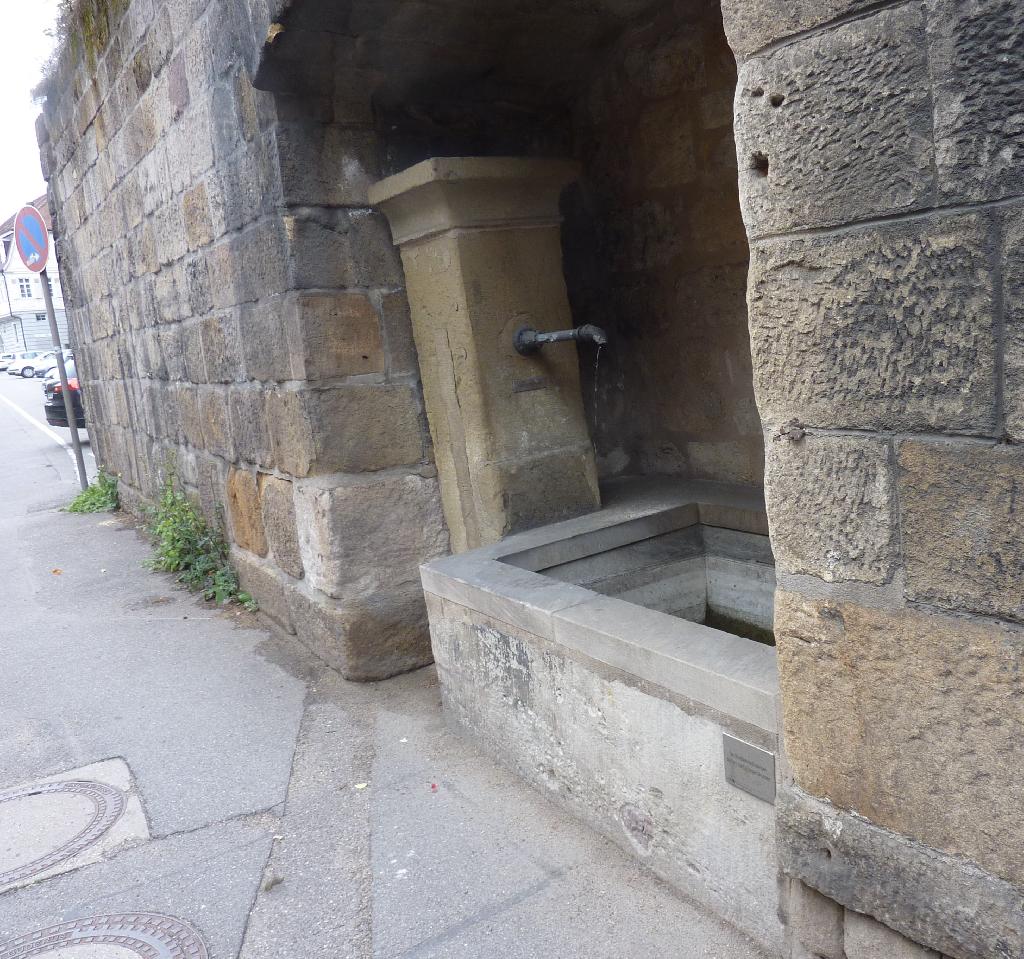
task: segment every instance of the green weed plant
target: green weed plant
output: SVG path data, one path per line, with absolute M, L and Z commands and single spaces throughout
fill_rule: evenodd
M 222 534 L 208 523 L 185 494 L 176 487 L 174 473 L 169 473 L 162 489 L 160 499 L 149 515 L 149 531 L 153 539 L 154 555 L 146 564 L 153 570 L 174 573 L 177 580 L 192 590 L 201 592 L 205 599 L 220 604 L 235 602 L 252 612 L 258 608 L 252 596 L 240 589 L 236 573 L 230 563 L 227 544 Z
M 92 513 L 108 511 L 116 511 L 119 507 L 118 478 L 107 473 L 101 467 L 95 480 L 84 490 L 65 508 L 67 512 L 76 513 Z

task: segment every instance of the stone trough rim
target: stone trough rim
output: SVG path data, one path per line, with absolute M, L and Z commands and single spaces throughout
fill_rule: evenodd
M 26 798 L 63 793 L 69 793 L 84 796 L 93 803 L 94 812 L 86 826 L 70 839 L 44 855 L 24 864 L 0 873 L 0 890 L 31 878 L 72 858 L 99 841 L 119 819 L 127 807 L 127 798 L 121 790 L 108 784 L 90 780 L 66 780 L 25 786 L 0 792 L 0 805 Z

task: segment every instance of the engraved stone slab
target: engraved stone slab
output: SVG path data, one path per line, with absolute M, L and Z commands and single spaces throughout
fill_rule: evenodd
M 728 783 L 764 801 L 774 804 L 776 795 L 775 756 L 770 752 L 723 733 L 723 742 L 725 765 L 725 778 Z

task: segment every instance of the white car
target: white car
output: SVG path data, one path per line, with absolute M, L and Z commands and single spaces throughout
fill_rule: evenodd
M 16 353 L 10 352 L 0 354 L 0 371 L 7 370 Z
M 13 354 L 7 369 L 8 375 L 20 375 L 26 378 L 34 377 L 37 366 L 44 355 L 44 351 L 21 351 Z

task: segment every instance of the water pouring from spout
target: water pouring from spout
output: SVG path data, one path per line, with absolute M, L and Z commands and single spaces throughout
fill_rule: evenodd
M 538 332 L 535 328 L 525 327 L 518 330 L 514 339 L 514 346 L 517 352 L 525 356 L 535 354 L 546 344 L 567 341 L 578 341 L 589 342 L 601 347 L 608 343 L 607 335 L 603 329 L 593 324 L 585 324 L 572 329 L 545 333 Z

